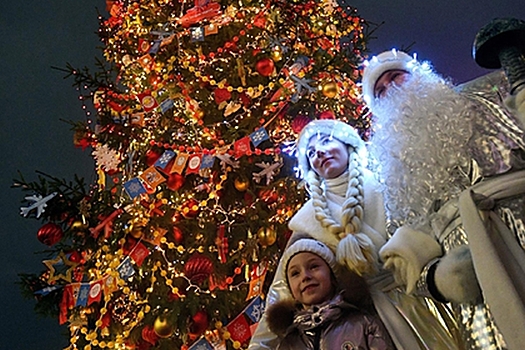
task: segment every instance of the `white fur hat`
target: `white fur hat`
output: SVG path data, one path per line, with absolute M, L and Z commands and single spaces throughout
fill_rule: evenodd
M 298 165 L 301 172 L 301 176 L 304 177 L 310 168 L 310 164 L 306 154 L 308 143 L 312 136 L 328 135 L 342 142 L 347 145 L 352 146 L 357 152 L 364 148 L 364 142 L 353 127 L 341 121 L 330 119 L 325 120 L 313 120 L 304 127 L 299 136 L 297 141 L 298 161 Z
M 283 274 L 288 282 L 287 273 L 288 264 L 293 257 L 298 254 L 304 252 L 309 252 L 317 255 L 323 259 L 327 263 L 334 275 L 337 275 L 338 269 L 335 255 L 328 246 L 321 242 L 317 240 L 309 238 L 301 238 L 296 241 L 287 248 L 283 254 L 281 261 L 283 270 Z
M 410 72 L 417 63 L 416 58 L 411 56 L 404 52 L 393 49 L 392 50 L 386 51 L 376 56 L 374 56 L 369 60 L 365 62 L 365 70 L 364 68 L 362 83 L 363 97 L 366 103 L 369 104 L 374 100 L 374 88 L 377 81 L 385 72 L 398 69 Z

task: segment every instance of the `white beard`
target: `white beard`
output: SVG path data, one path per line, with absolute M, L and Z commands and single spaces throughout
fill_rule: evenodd
M 398 222 L 420 226 L 424 225 L 434 201 L 438 199 L 447 200 L 457 195 L 468 183 L 468 178 L 463 176 L 458 177 L 457 172 L 469 165 L 468 142 L 472 137 L 471 114 L 472 109 L 469 101 L 454 91 L 452 85 L 430 70 L 420 67 L 412 72 L 407 81 L 400 86 L 390 86 L 386 96 L 375 102 L 373 111 L 378 123 L 371 141 L 371 155 L 378 164 L 378 170 L 386 203 L 386 211 L 390 218 Z

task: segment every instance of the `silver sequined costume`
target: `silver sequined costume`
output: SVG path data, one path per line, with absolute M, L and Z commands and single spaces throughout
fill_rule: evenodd
M 473 102 L 480 118 L 474 120 L 474 137 L 469 141 L 470 165 L 450 174 L 450 186 L 456 186 L 461 195 L 450 198 L 443 198 L 435 202 L 434 209 L 429 218 L 432 231 L 445 253 L 458 246 L 468 244 L 470 248 L 474 265 L 484 298 L 484 303 L 476 305 L 461 304 L 453 305 L 466 345 L 470 349 L 521 349 L 525 343 L 525 265 L 525 205 L 525 144 L 523 131 L 517 122 L 503 107 L 503 99 L 508 93 L 508 83 L 501 72 L 495 72 L 458 87 L 458 91 Z M 417 284 L 418 293 L 428 296 L 433 296 L 428 287 L 433 282 L 427 280 L 427 273 L 439 259 L 427 263 Z

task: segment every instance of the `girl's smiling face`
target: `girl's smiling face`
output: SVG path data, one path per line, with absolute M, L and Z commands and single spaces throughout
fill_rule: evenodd
M 310 139 L 307 147 L 306 154 L 309 161 L 310 165 L 318 175 L 325 179 L 332 179 L 337 177 L 343 173 L 348 167 L 349 158 L 348 147 L 340 141 L 328 135 L 320 135 L 320 137 L 314 136 Z
M 295 300 L 306 306 L 314 305 L 322 303 L 333 297 L 335 290 L 332 280 L 332 273 L 330 268 L 324 260 L 316 254 L 309 252 L 301 252 L 291 258 L 287 268 L 287 277 L 292 294 Z

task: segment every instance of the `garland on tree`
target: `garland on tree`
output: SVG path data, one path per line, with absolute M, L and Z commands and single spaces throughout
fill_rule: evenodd
M 37 297 L 37 310 L 67 323 L 71 334 L 69 349 L 198 349 L 245 349 L 264 306 L 264 295 L 290 233 L 286 224 L 307 198 L 295 175 L 294 139 L 311 119 L 341 119 L 356 127 L 365 139 L 369 136 L 370 119 L 359 97 L 360 66 L 366 46 L 368 25 L 351 6 L 340 7 L 334 0 L 285 1 L 275 0 L 197 0 L 193 3 L 165 0 L 107 1 L 108 18 L 100 17 L 100 33 L 106 63 L 97 60 L 98 71 L 78 70 L 69 65 L 63 70 L 73 77 L 86 113 L 86 123 L 73 123 L 75 147 L 91 148 L 96 165 L 97 181 L 88 187 L 77 177 L 73 183 L 40 173 L 38 182 L 27 182 L 22 177 L 13 185 L 29 192 L 21 214 L 44 221 L 36 237 L 50 247 L 41 274 L 20 274 L 24 293 Z

